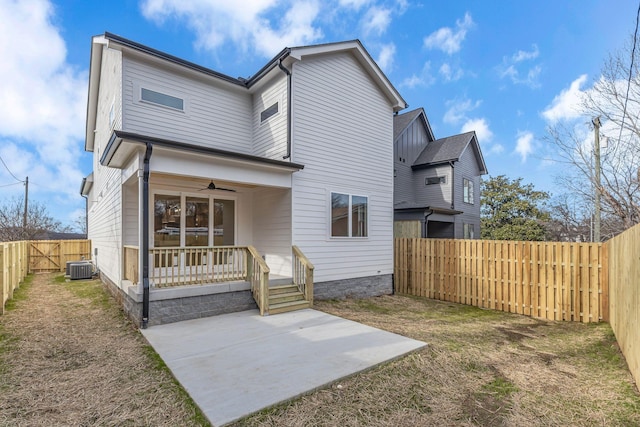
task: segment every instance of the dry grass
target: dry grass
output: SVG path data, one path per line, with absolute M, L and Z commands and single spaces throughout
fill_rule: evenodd
M 296 400 L 265 411 L 237 423 L 250 426 L 418 426 L 640 426 L 640 398 L 608 325 L 551 322 L 459 305 L 409 297 L 393 296 L 361 300 L 318 302 L 317 309 L 430 343 L 426 349 L 367 372 L 355 376 Z
M 12 309 L 0 319 L 0 425 L 31 426 L 84 426 L 93 425 L 116 426 L 157 426 L 206 425 L 206 421 L 141 336 L 124 317 L 113 301 L 108 297 L 99 281 L 75 281 L 53 280 L 51 275 L 35 275 L 32 282 L 20 290 Z

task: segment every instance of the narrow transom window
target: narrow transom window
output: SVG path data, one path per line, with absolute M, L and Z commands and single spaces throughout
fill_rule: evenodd
M 163 106 L 179 110 L 184 112 L 184 99 L 176 97 L 159 92 L 154 91 L 146 88 L 141 88 L 141 100 Z
M 437 177 L 427 177 L 425 180 L 425 185 L 432 185 L 439 184 L 443 184 L 447 181 L 446 180 L 445 176 L 441 176 Z
M 279 109 L 278 101 L 261 112 L 260 117 L 260 119 L 261 123 L 278 113 Z

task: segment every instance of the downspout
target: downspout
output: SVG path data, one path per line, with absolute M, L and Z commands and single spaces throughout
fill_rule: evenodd
M 143 257 L 142 262 L 143 286 L 143 303 L 141 325 L 141 329 L 146 329 L 148 325 L 149 313 L 149 303 L 150 299 L 149 292 L 149 176 L 150 172 L 149 163 L 152 152 L 152 144 L 147 142 L 144 160 L 143 177 L 143 199 L 142 208 L 143 214 L 142 229 L 142 253 Z
M 429 213 L 425 215 L 424 222 L 424 232 L 423 234 L 424 238 L 428 238 L 428 217 L 433 214 L 433 210 L 429 209 Z
M 454 210 L 455 208 L 455 201 L 454 197 L 455 195 L 454 188 L 455 190 L 454 167 L 454 163 L 455 162 L 451 161 L 449 162 L 451 169 L 451 209 Z
M 282 59 L 278 59 L 278 67 L 287 75 L 288 83 L 287 92 L 288 96 L 287 113 L 287 154 L 282 159 L 289 159 L 291 156 L 291 133 L 292 125 L 291 121 L 292 113 L 292 74 L 287 68 L 282 65 Z

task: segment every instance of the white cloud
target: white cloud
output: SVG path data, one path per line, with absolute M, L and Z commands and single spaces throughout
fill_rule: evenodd
M 428 60 L 424 65 L 421 71 L 420 75 L 413 74 L 409 77 L 404 79 L 400 84 L 400 87 L 406 87 L 412 89 L 416 87 L 427 87 L 431 85 L 435 82 L 435 77 L 431 73 L 431 64 Z
M 339 0 L 339 2 L 340 6 L 348 8 L 351 8 L 355 10 L 359 10 L 364 6 L 370 3 L 370 0 Z
M 539 55 L 539 49 L 537 45 L 533 43 L 531 51 L 526 51 L 520 50 L 513 55 L 512 59 L 514 63 L 520 62 L 537 58 Z
M 79 168 L 79 159 L 83 152 L 84 122 L 86 103 L 87 79 L 86 73 L 76 70 L 66 62 L 66 46 L 58 28 L 53 25 L 54 7 L 46 0 L 0 1 L 0 54 L 4 60 L 0 70 L 0 97 L 3 101 L 0 105 L 0 153 L 10 169 L 20 180 L 29 175 L 30 183 L 29 194 L 35 198 L 50 192 L 62 194 L 65 199 L 84 205 L 78 194 L 82 174 Z M 0 173 L 0 185 L 13 180 L 2 166 Z
M 469 99 L 460 100 L 455 99 L 446 101 L 445 104 L 448 108 L 442 120 L 446 123 L 453 124 L 458 124 L 464 120 L 468 120 L 467 114 L 480 106 L 482 102 L 481 100 L 473 101 Z
M 449 27 L 442 27 L 424 38 L 424 46 L 430 49 L 438 49 L 450 55 L 459 51 L 469 29 L 471 29 L 474 25 L 471 15 L 467 12 L 462 20 L 457 20 L 455 30 Z
M 394 57 L 396 50 L 396 46 L 392 43 L 383 45 L 376 61 L 379 66 L 383 72 L 388 73 L 390 72 L 393 66 Z
M 550 105 L 548 105 L 542 113 L 542 115 L 549 123 L 555 123 L 561 120 L 566 120 L 578 118 L 580 115 L 579 108 L 583 92 L 581 88 L 587 79 L 587 75 L 583 74 L 571 83 L 570 87 L 561 91 L 561 93 L 555 96 Z
M 310 0 L 292 3 L 286 10 L 276 9 L 281 6 L 277 0 L 256 0 L 238 1 L 218 0 L 189 2 L 182 0 L 144 0 L 141 6 L 143 16 L 161 25 L 168 19 L 175 19 L 183 21 L 196 33 L 196 46 L 209 50 L 214 51 L 229 41 L 246 51 L 254 48 L 259 54 L 269 57 L 276 53 L 285 46 L 295 46 L 309 44 L 322 38 L 324 33 L 314 23 L 320 13 L 320 6 L 317 0 Z M 274 23 L 266 15 L 277 10 L 282 19 Z M 349 3 L 350 7 L 360 3 L 354 1 Z
M 520 155 L 522 163 L 526 163 L 527 157 L 533 152 L 533 147 L 534 135 L 530 132 L 519 132 L 517 138 L 516 147 L 514 151 Z
M 381 35 L 386 32 L 387 29 L 391 22 L 391 10 L 374 6 L 368 10 L 363 18 L 362 25 L 365 36 L 371 34 Z
M 539 77 L 542 71 L 542 68 L 538 63 L 527 67 L 520 64 L 538 58 L 540 53 L 537 45 L 533 43 L 531 51 L 527 51 L 519 50 L 510 57 L 504 57 L 501 65 L 497 67 L 500 78 L 509 78 L 515 84 L 522 84 L 534 88 L 540 87 Z M 524 69 L 517 68 L 522 66 Z
M 462 69 L 458 68 L 454 69 L 451 65 L 447 63 L 443 63 L 439 70 L 440 73 L 446 81 L 456 81 L 460 79 L 464 74 Z
M 476 118 L 467 120 L 463 125 L 461 129 L 461 133 L 473 131 L 476 133 L 478 140 L 481 144 L 485 144 L 489 142 L 493 139 L 493 133 L 490 129 L 488 124 L 484 118 Z

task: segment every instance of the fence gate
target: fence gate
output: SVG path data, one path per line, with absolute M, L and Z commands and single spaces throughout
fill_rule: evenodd
M 38 241 L 29 241 L 29 272 L 33 273 L 38 272 L 52 272 L 65 271 L 66 261 L 77 261 L 83 258 L 90 259 L 91 255 L 91 243 L 87 240 L 42 240 Z

